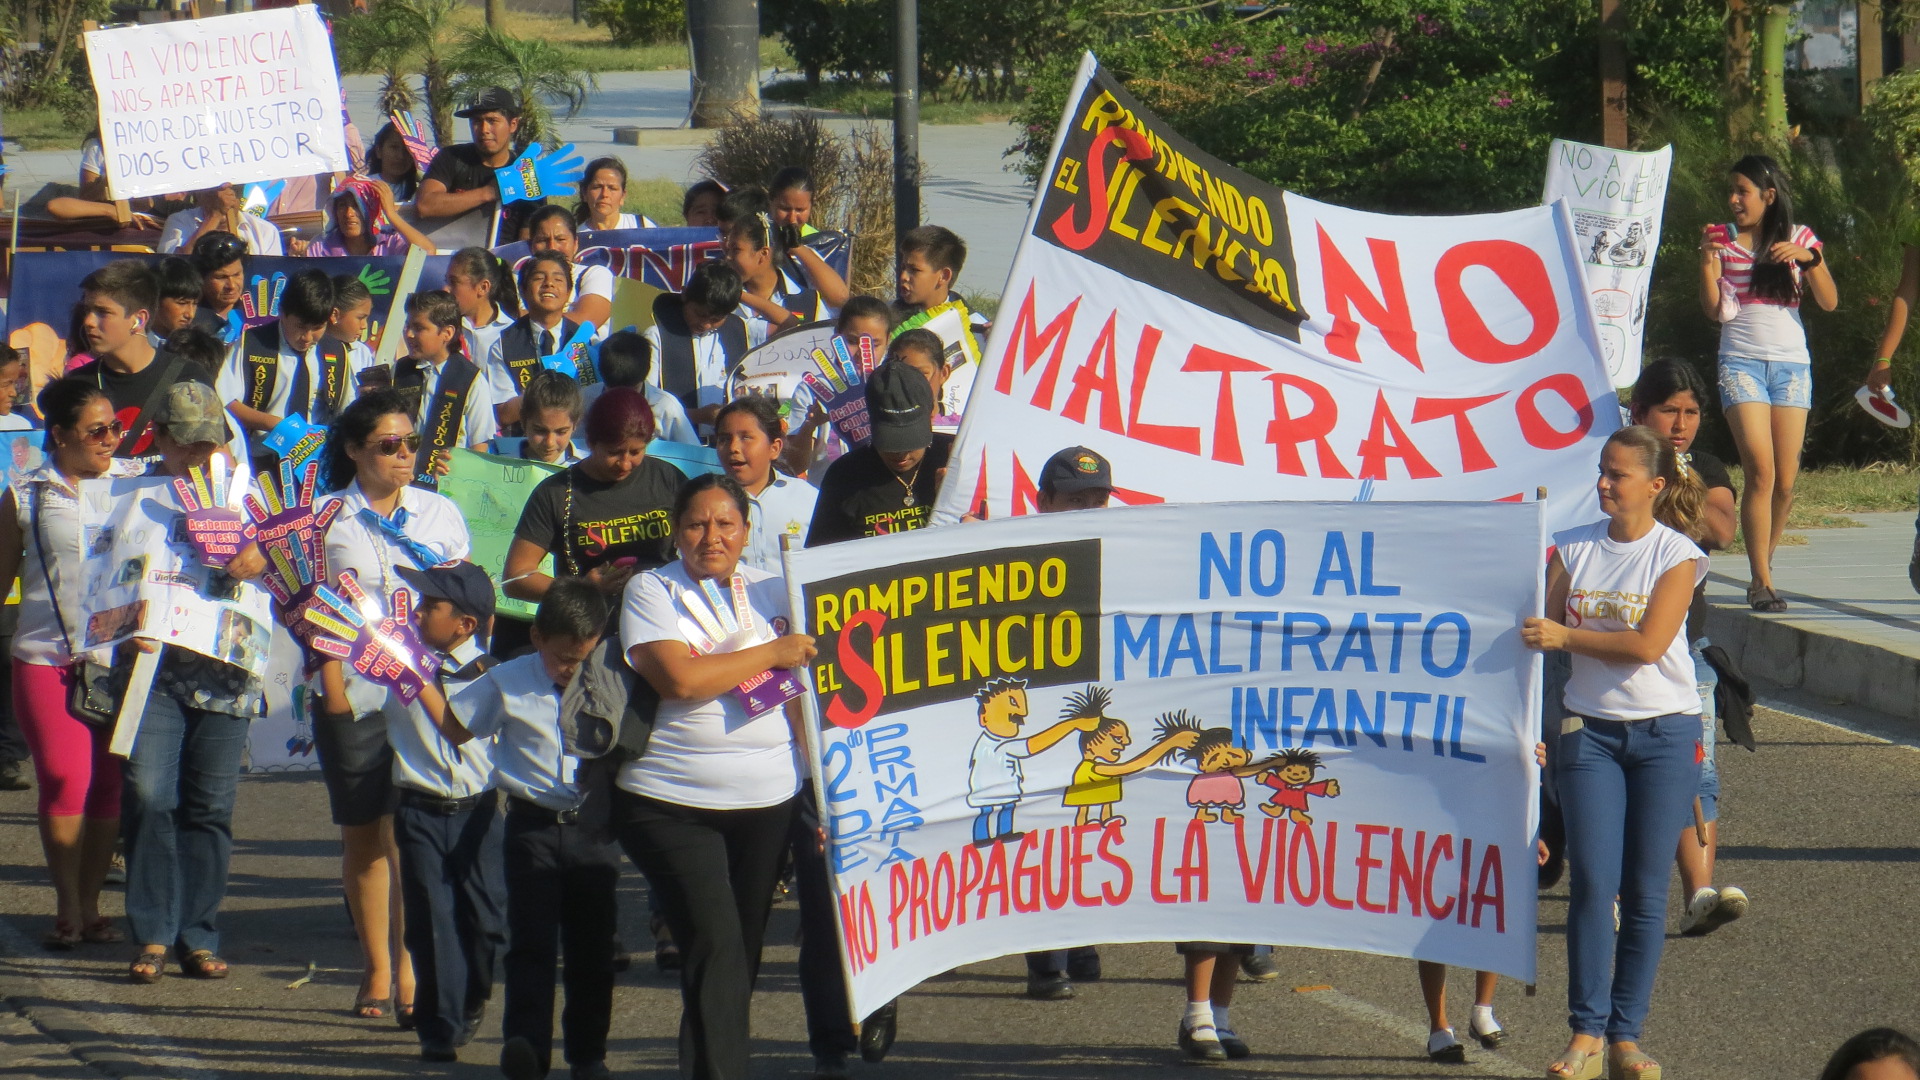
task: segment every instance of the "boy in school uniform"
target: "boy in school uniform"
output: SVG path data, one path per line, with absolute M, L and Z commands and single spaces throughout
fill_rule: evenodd
M 578 323 L 565 316 L 573 285 L 573 268 L 564 255 L 550 251 L 534 254 L 520 266 L 517 279 L 526 314 L 506 327 L 494 340 L 486 357 L 476 357 L 476 363 L 484 359 L 486 376 L 495 405 L 496 416 L 500 424 L 510 428 L 521 421 L 522 397 L 530 381 L 545 368 L 541 358 L 556 355 L 578 330 Z
M 393 781 L 401 796 L 394 817 L 405 919 L 405 942 L 412 955 L 416 981 L 414 1017 L 423 1061 L 452 1062 L 473 1036 L 485 1013 L 499 956 L 505 948 L 502 834 L 493 779 L 492 740 L 475 739 L 454 747 L 443 737 L 422 700 L 403 706 L 391 695 L 384 710 L 393 757 Z M 494 615 L 494 588 L 486 573 L 472 562 L 458 561 L 422 570 L 399 566 L 395 571 L 420 598 L 413 617 L 421 642 L 437 653 L 436 685 L 445 697 L 457 696 L 496 663 L 479 645 Z
M 376 364 L 376 356 L 365 339 L 371 322 L 374 304 L 371 292 L 366 284 L 354 275 L 342 274 L 334 276 L 334 304 L 325 338 L 327 345 L 345 349 L 348 357 L 347 370 L 351 378 L 344 387 L 327 386 L 326 400 L 332 416 L 337 416 L 364 388 L 362 375 Z
M 446 290 L 418 292 L 406 299 L 407 320 L 403 334 L 410 353 L 395 366 L 394 387 L 407 402 L 420 438 L 415 485 L 431 490 L 450 467 L 449 452 L 458 446 L 485 453 L 498 430 L 491 393 L 479 367 L 458 352 L 461 318 L 457 304 Z
M 598 368 L 601 383 L 582 388 L 584 406 L 589 406 L 607 387 L 626 386 L 640 391 L 653 411 L 656 423 L 655 439 L 698 445 L 700 439 L 679 399 L 649 381 L 654 369 L 654 343 L 641 334 L 631 330 L 622 330 L 609 335 L 601 345 Z
M 895 323 L 948 302 L 962 299 L 953 288 L 966 259 L 967 249 L 963 239 L 950 230 L 938 225 L 923 225 L 908 231 L 900 240 L 897 264 Z M 959 416 L 964 410 L 978 368 L 974 362 L 967 360 L 951 366 L 936 399 L 936 414 L 944 416 Z M 969 312 L 970 330 L 983 340 L 990 325 L 979 313 Z
M 692 422 L 708 429 L 726 397 L 727 372 L 751 349 L 764 342 L 764 333 L 757 333 L 737 313 L 743 284 L 737 271 L 722 261 L 705 262 L 691 275 L 682 293 L 657 296 L 653 306 L 654 324 L 644 332 L 654 349 L 653 383 L 679 398 Z
M 496 785 L 508 794 L 504 844 L 509 934 L 500 1070 L 510 1080 L 535 1080 L 547 1074 L 551 1061 L 556 953 L 563 953 L 566 1002 L 562 1017 L 565 1056 L 575 1080 L 610 1077 L 604 1062 L 612 1005 L 619 855 L 611 830 L 609 774 L 598 759 L 611 745 L 582 744 L 581 731 L 561 711 L 561 694 L 598 643 L 610 612 L 598 590 L 579 578 L 558 578 L 541 601 L 530 632 L 534 651 L 499 664 L 453 698 L 445 732 L 450 741 L 493 736 Z
M 333 282 L 322 270 L 301 271 L 287 280 L 275 322 L 245 330 L 234 344 L 215 386 L 246 432 L 249 454 L 259 463 L 273 458 L 260 440 L 289 416 L 324 426 L 332 417 L 326 402 L 327 387 L 348 383 L 348 352 L 343 343 L 324 340 L 334 309 Z

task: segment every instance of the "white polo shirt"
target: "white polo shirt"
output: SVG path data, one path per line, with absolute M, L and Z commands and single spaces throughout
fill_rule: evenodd
M 488 371 L 490 376 L 491 371 L 486 362 L 493 352 L 500 336 L 506 328 L 512 325 L 515 319 L 496 303 L 495 308 L 496 315 L 493 320 L 483 325 L 477 325 L 463 317 L 460 327 L 468 358 Z
M 483 444 L 494 438 L 498 431 L 498 423 L 493 408 L 495 402 L 488 373 L 483 367 L 473 382 L 463 406 L 461 436 L 456 445 L 468 448 Z M 420 400 L 419 414 L 413 417 L 417 430 L 424 430 L 425 416 L 432 407 L 446 363 L 428 366 Z
M 392 779 L 398 786 L 450 799 L 462 799 L 492 788 L 492 740 L 476 738 L 455 748 L 442 736 L 418 700 L 404 706 L 394 696 L 381 708 L 386 719 L 388 739 L 394 753 Z M 484 654 L 471 637 L 442 658 L 441 673 L 442 689 L 450 699 L 476 680 L 455 680 L 449 677 Z
M 175 254 L 186 248 L 188 239 L 195 236 L 205 218 L 205 212 L 197 206 L 171 214 L 163 223 L 162 236 L 157 248 L 159 254 Z M 281 234 L 276 226 L 262 217 L 249 213 L 240 213 L 238 235 L 247 243 L 250 254 L 277 256 L 284 254 Z
M 802 547 L 813 516 L 818 490 L 806 482 L 783 474 L 776 469 L 770 483 L 757 495 L 750 495 L 750 534 L 741 556 L 741 562 L 780 577 L 785 576 L 781 556 L 781 535 L 797 536 Z
M 537 651 L 499 664 L 450 699 L 450 705 L 457 720 L 478 739 L 493 738 L 494 784 L 510 795 L 556 811 L 577 807 L 583 796 L 576 779 L 581 760 L 564 753 L 560 728 L 561 689 L 552 682 Z

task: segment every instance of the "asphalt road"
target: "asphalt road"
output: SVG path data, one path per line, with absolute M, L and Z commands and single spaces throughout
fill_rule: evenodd
M 1762 750 L 1725 754 L 1722 881 L 1744 885 L 1755 901 L 1752 915 L 1705 939 L 1670 938 L 1645 1045 L 1675 1077 L 1812 1077 L 1839 1041 L 1868 1025 L 1920 1026 L 1914 887 L 1920 756 L 1912 747 L 1770 710 L 1755 720 Z M 496 1076 L 497 1018 L 456 1066 L 422 1066 L 413 1037 L 385 1023 L 350 1018 L 356 959 L 339 895 L 337 848 L 318 778 L 249 778 L 241 787 L 232 889 L 224 922 L 232 979 L 205 983 L 171 976 L 155 987 L 126 982 L 127 946 L 48 955 L 33 944 L 51 920 L 28 794 L 0 794 L 0 995 L 0 1074 L 15 1080 L 50 1080 L 108 1075 L 214 1078 L 293 1073 L 325 1077 Z M 983 1077 L 1112 1080 L 1165 1075 L 1179 1060 L 1172 1041 L 1181 1006 L 1178 961 L 1166 945 L 1106 949 L 1106 977 L 1063 1004 L 1025 1001 L 1018 957 L 974 965 L 926 983 L 902 999 L 902 1040 L 885 1064 L 859 1068 L 859 1076 L 936 1080 Z M 1234 1020 L 1256 1055 L 1217 1072 L 1308 1077 L 1536 1076 L 1564 1043 L 1564 886 L 1540 897 L 1540 994 L 1503 979 L 1497 1012 L 1514 1036 L 1499 1054 L 1474 1051 L 1465 1067 L 1424 1061 L 1424 1021 L 1411 962 L 1352 954 L 1282 949 L 1278 982 L 1241 985 Z M 618 987 L 610 1064 L 617 1075 L 666 1075 L 672 1068 L 678 994 L 643 955 Z M 793 905 L 780 906 L 756 1005 L 757 1076 L 805 1076 L 809 1067 L 794 970 Z M 623 921 L 629 942 L 646 943 L 638 875 L 623 881 Z M 1455 972 L 1454 1024 L 1464 1032 L 1471 981 Z M 289 989 L 311 963 L 321 969 L 310 985 Z

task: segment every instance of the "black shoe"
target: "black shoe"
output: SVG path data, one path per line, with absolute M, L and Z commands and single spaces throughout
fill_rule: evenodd
M 1191 1031 L 1184 1022 L 1179 1026 L 1178 1041 L 1180 1048 L 1190 1062 L 1197 1063 L 1213 1063 L 1228 1060 L 1228 1055 L 1223 1045 L 1216 1039 L 1201 1040 L 1193 1038 Z
M 1216 1033 L 1222 1048 L 1228 1058 L 1236 1060 L 1247 1058 L 1251 1055 L 1251 1051 L 1247 1044 L 1233 1031 L 1216 1029 Z
M 468 1011 L 452 1045 L 457 1048 L 467 1046 L 477 1033 L 485 1018 L 487 1010 L 487 1003 L 483 1001 L 476 1008 Z
M 1098 981 L 1102 974 L 1101 962 L 1098 952 L 1093 949 L 1089 949 L 1082 953 L 1077 950 L 1070 951 L 1066 974 L 1073 982 L 1087 982 Z
M 897 1037 L 897 1002 L 889 1002 L 867 1018 L 861 1025 L 860 1044 L 860 1053 L 863 1060 L 869 1063 L 882 1062 Z
M 444 1063 L 456 1062 L 459 1058 L 456 1049 L 450 1045 L 435 1045 L 423 1044 L 420 1051 L 420 1059 L 425 1062 Z
M 1276 980 L 1279 975 L 1278 967 L 1270 952 L 1256 952 L 1241 956 L 1240 963 L 1242 973 L 1248 978 L 1262 982 Z
M 630 969 L 632 962 L 631 955 L 620 938 L 615 936 L 612 949 L 613 955 L 613 971 L 617 974 L 624 973 Z
M 839 1053 L 815 1055 L 812 1080 L 849 1080 L 851 1074 L 846 1055 Z
M 1029 974 L 1026 989 L 1026 996 L 1035 1000 L 1055 1001 L 1072 999 L 1075 995 L 1071 982 L 1065 974 L 1057 972 Z
M 542 1080 L 548 1071 L 539 1060 L 536 1050 L 525 1037 L 515 1036 L 504 1043 L 500 1056 L 500 1071 L 507 1080 Z
M 572 1064 L 570 1071 L 571 1080 L 611 1080 L 612 1073 L 603 1060 L 590 1062 Z
M 31 790 L 33 785 L 24 762 L 12 760 L 0 761 L 0 791 L 22 791 Z

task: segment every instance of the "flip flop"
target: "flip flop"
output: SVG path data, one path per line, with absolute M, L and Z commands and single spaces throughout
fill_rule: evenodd
M 392 1008 L 392 998 L 356 998 L 351 1011 L 352 1015 L 361 1019 L 385 1019 Z
M 1545 1074 L 1548 1080 L 1598 1080 L 1602 1073 L 1605 1062 L 1604 1051 L 1599 1050 L 1587 1051 L 1568 1049 L 1550 1064 Z M 1555 1066 L 1562 1067 L 1566 1071 L 1555 1071 Z M 1654 1077 L 1641 1080 L 1658 1080 Z

